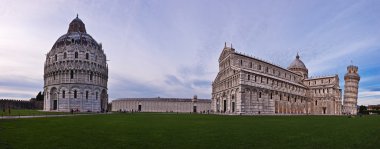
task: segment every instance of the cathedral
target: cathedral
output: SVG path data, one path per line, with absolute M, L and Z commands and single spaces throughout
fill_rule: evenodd
M 108 71 L 108 67 L 105 54 L 101 43 L 96 42 L 86 31 L 85 24 L 77 16 L 69 25 L 67 33 L 58 38 L 51 49 L 46 55 L 46 59 L 44 67 L 44 90 L 45 94 L 44 99 L 44 111 L 62 111 L 67 112 L 71 111 L 90 112 L 100 112 L 107 109 L 108 97 L 107 91 Z
M 281 115 L 293 115 L 297 114 L 304 115 L 328 115 L 357 114 L 358 85 L 360 78 L 358 74 L 358 66 L 347 66 L 347 72 L 344 78 L 345 81 L 344 100 L 342 105 L 342 91 L 339 85 L 340 80 L 338 75 L 334 75 L 321 77 L 309 77 L 307 68 L 298 54 L 288 68 L 284 68 L 260 59 L 237 52 L 232 46 L 229 47 L 225 44 L 218 61 L 219 61 L 219 71 L 215 79 L 212 84 L 212 97 L 211 108 L 213 112 L 224 114 L 237 114 L 256 115 L 260 114 Z

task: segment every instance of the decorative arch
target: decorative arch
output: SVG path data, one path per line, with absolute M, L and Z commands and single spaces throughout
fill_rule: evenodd
M 58 108 L 58 95 L 59 95 L 58 91 L 56 87 L 52 87 L 50 90 L 50 110 L 57 110 Z

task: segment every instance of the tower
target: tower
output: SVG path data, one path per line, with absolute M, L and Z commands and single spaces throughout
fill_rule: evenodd
M 356 66 L 351 65 L 347 67 L 347 73 L 346 73 L 344 78 L 345 82 L 343 108 L 343 114 L 351 114 L 356 115 L 357 113 L 357 108 L 358 90 L 358 86 L 360 79 L 360 77 L 358 73 L 358 67 Z

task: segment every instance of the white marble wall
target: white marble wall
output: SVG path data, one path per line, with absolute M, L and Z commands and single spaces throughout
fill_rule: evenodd
M 157 99 L 149 100 L 137 100 L 130 99 L 126 100 L 116 100 L 112 101 L 112 111 L 120 111 L 118 110 L 127 111 L 139 111 L 139 104 L 141 107 L 141 112 L 193 112 L 193 107 L 196 106 L 196 112 L 198 113 L 204 111 L 206 112 L 211 110 L 211 106 L 210 102 L 192 102 L 191 98 L 187 100 L 189 101 L 179 101 L 169 100 L 171 101 Z

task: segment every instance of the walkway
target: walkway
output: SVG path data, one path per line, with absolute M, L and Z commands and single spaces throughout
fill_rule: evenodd
M 73 116 L 88 115 L 104 114 L 107 114 L 105 113 L 92 113 L 88 114 L 70 114 L 54 115 L 37 115 L 21 116 L 0 116 L 0 120 L 3 119 L 18 119 L 22 118 L 20 119 L 29 118 L 38 118 L 53 117 L 62 117 Z

